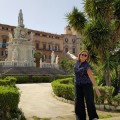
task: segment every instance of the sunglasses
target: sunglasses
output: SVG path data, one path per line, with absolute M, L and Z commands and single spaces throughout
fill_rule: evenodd
M 80 55 L 86 57 L 89 55 L 83 54 Z

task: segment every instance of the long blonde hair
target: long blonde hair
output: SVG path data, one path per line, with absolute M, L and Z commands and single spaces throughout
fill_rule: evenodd
M 89 63 L 90 59 L 90 58 L 88 50 L 82 50 L 78 55 L 78 59 L 80 62 L 80 57 L 83 52 L 86 52 L 88 56 L 87 57 L 86 61 L 88 61 Z

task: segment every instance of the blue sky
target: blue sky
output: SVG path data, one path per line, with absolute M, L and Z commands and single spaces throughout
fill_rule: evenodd
M 64 28 L 67 24 L 65 17 L 65 14 L 71 11 L 73 11 L 72 10 L 74 6 L 78 7 L 79 10 L 82 10 L 83 8 L 83 0 L 0 0 L 1 5 L 0 8 L 0 23 L 2 24 L 6 24 L 10 25 L 17 26 L 18 22 L 18 14 L 20 9 L 22 9 L 24 18 L 24 23 L 26 28 L 42 31 L 47 32 L 58 34 L 63 34 L 64 32 Z

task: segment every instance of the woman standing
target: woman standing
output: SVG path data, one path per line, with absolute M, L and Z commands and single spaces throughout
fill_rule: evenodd
M 79 53 L 78 58 L 72 54 L 68 53 L 70 52 L 66 53 L 73 59 L 76 60 L 75 67 L 74 66 L 75 78 L 75 108 L 76 120 L 86 120 L 85 101 L 86 102 L 87 112 L 88 112 L 89 120 L 98 120 L 98 115 L 97 115 L 95 106 L 94 101 L 94 97 L 93 86 L 94 86 L 97 96 L 100 96 L 101 95 L 97 86 L 96 81 L 93 76 L 92 72 L 91 67 L 88 62 L 89 59 L 89 55 L 87 50 L 83 50 L 83 51 Z

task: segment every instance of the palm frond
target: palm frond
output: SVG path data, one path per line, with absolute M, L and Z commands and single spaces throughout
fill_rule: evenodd
M 113 0 L 84 0 L 84 9 L 88 16 L 94 20 L 98 18 L 100 17 L 98 16 L 103 16 L 108 20 L 109 18 L 110 20 L 113 13 Z
M 107 23 L 101 18 L 99 18 L 95 23 L 93 20 L 93 22 L 86 24 L 85 31 L 84 30 L 85 35 L 84 40 L 85 38 L 85 41 L 90 43 L 96 47 L 97 50 L 99 47 L 107 47 L 109 41 L 110 33 L 110 29 Z
M 80 32 L 84 29 L 86 21 L 87 21 L 83 13 L 79 11 L 75 6 L 72 11 L 73 12 L 68 13 L 65 15 L 67 20 L 68 24 L 76 30 L 76 31 L 82 33 Z

